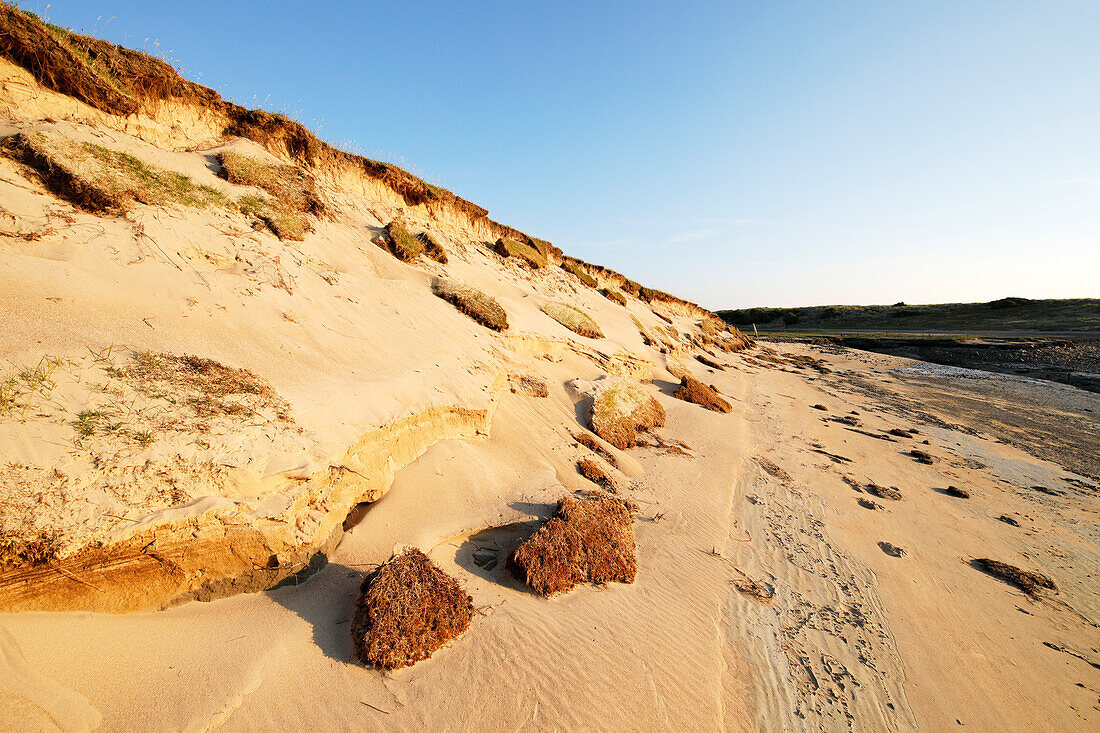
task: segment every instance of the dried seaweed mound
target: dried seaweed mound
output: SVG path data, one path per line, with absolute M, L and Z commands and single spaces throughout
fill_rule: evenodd
M 419 549 L 410 549 L 401 554 L 393 556 L 365 579 L 356 606 L 352 627 L 353 641 L 357 657 L 367 664 L 384 669 L 392 669 L 411 665 L 430 656 L 448 641 L 460 635 L 468 628 L 473 610 L 472 600 L 455 580 L 441 570 Z
M 636 575 L 635 545 L 632 525 L 634 508 L 631 503 L 601 493 L 581 498 L 567 497 L 560 500 L 555 515 L 515 551 L 512 561 L 519 577 L 538 593 L 549 596 L 568 591 L 582 582 L 602 583 L 615 582 L 632 583 Z
M 656 399 L 647 392 L 641 384 L 625 379 L 618 379 L 597 393 L 592 406 L 591 429 L 600 437 L 620 450 L 631 447 L 637 443 L 639 432 L 664 425 L 666 416 L 663 408 Z
M 1038 595 L 1041 589 L 1057 590 L 1053 581 L 1048 577 L 1036 571 L 1026 571 L 1003 562 L 986 558 L 981 558 L 973 561 L 978 568 L 987 573 L 1017 587 L 1029 595 L 1034 596 Z
M 577 469 L 579 473 L 587 479 L 607 490 L 614 492 L 616 487 L 613 480 L 602 468 L 598 463 L 590 458 L 583 458 L 577 462 Z
M 452 304 L 459 310 L 487 328 L 498 331 L 505 331 L 508 327 L 507 314 L 501 305 L 492 297 L 475 288 L 451 280 L 439 279 L 434 283 L 432 288 L 434 294 Z
M 688 374 L 684 374 L 681 379 L 681 384 L 674 394 L 677 399 L 697 404 L 716 412 L 728 413 L 732 410 L 732 406 L 711 388 Z

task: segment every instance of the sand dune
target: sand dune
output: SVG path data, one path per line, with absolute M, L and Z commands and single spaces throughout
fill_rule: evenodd
M 1100 396 L 1057 385 L 923 373 L 921 363 L 832 347 L 754 343 L 703 309 L 569 257 L 544 241 L 489 220 L 482 209 L 398 171 L 330 152 L 303 162 L 278 135 L 225 135 L 244 113 L 203 95 L 147 100 L 125 114 L 58 91 L 10 60 L 0 60 L 0 105 L 5 156 L 0 158 L 0 501 L 0 727 L 13 730 L 957 730 L 1088 730 L 1100 723 L 1096 439 Z M 476 610 L 468 630 L 422 662 L 383 674 L 353 659 L 351 618 L 364 576 L 405 546 L 419 548 L 471 595 Z M 583 585 L 548 600 L 518 581 L 507 560 L 569 494 L 597 489 L 576 467 L 586 458 L 607 474 L 607 487 L 634 505 L 635 582 Z M 225 149 L 264 165 L 296 165 L 320 206 L 294 211 L 267 188 L 232 184 L 218 174 Z M 665 413 L 614 445 L 593 435 L 592 410 L 611 385 L 624 385 L 614 407 Z M 983 557 L 1048 576 L 1055 588 L 1028 593 L 979 567 Z M 385 239 L 394 220 L 446 250 L 446 264 Z M 455 292 L 497 303 L 507 320 L 473 318 Z M 291 214 L 306 227 L 299 241 L 270 221 Z

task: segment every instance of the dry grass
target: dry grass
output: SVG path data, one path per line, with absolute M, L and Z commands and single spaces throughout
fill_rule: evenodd
M 412 235 L 401 222 L 394 220 L 385 226 L 385 240 L 390 252 L 399 259 L 405 262 L 410 262 L 425 252 L 425 245 L 420 239 Z
M 894 487 L 887 487 L 878 485 L 870 482 L 862 487 L 865 492 L 870 494 L 879 498 L 893 500 L 897 501 L 902 499 L 902 494 Z
M 605 489 L 614 492 L 616 487 L 612 478 L 602 469 L 597 462 L 589 458 L 583 458 L 577 462 L 577 470 L 583 477 Z
M 568 260 L 561 263 L 561 268 L 569 272 L 577 277 L 586 285 L 593 288 L 597 287 L 598 283 L 597 279 L 591 275 L 574 262 Z
M 603 333 L 595 322 L 583 311 L 563 303 L 552 301 L 542 306 L 542 311 L 559 323 L 575 333 L 588 338 L 603 338 Z
M 626 307 L 627 303 L 625 296 L 621 293 L 607 288 L 603 288 L 598 291 L 605 297 L 620 306 Z
M 528 375 L 519 375 L 510 377 L 510 389 L 513 394 L 521 394 L 532 397 L 539 398 L 547 398 L 549 394 L 547 383 L 543 380 L 534 376 Z
M 393 669 L 412 665 L 428 657 L 450 640 L 460 635 L 468 628 L 473 612 L 472 600 L 455 580 L 441 570 L 419 549 L 411 549 L 389 559 L 367 577 L 362 584 L 352 624 L 352 634 L 356 656 L 365 663 L 383 669 Z
M 59 547 L 59 540 L 56 532 L 49 532 L 43 531 L 33 538 L 27 538 L 15 535 L 8 536 L 0 535 L 0 570 L 19 567 L 41 565 L 51 562 L 57 555 Z
M 27 409 L 35 398 L 48 399 L 56 384 L 53 378 L 54 373 L 61 363 L 60 358 L 42 357 L 34 368 L 13 369 L 0 377 L 0 417 L 5 417 L 15 412 Z
M 501 256 L 506 258 L 513 257 L 518 259 L 534 269 L 540 269 L 546 267 L 548 258 L 530 245 L 508 238 L 500 238 L 495 243 L 494 250 Z
M 497 301 L 490 296 L 475 288 L 453 281 L 440 278 L 435 281 L 432 288 L 435 295 L 449 302 L 459 310 L 487 328 L 498 331 L 505 331 L 508 327 L 507 314 Z
M 591 428 L 599 437 L 621 450 L 631 447 L 638 442 L 638 433 L 664 425 L 666 417 L 664 409 L 654 397 L 640 384 L 627 379 L 619 379 L 614 381 L 597 394 L 592 404 Z
M 955 498 L 967 499 L 971 498 L 969 492 L 954 486 L 950 484 L 943 492 L 944 494 Z
M 973 560 L 974 565 L 984 572 L 1015 586 L 1031 596 L 1037 596 L 1042 589 L 1057 590 L 1053 581 L 1048 577 L 1036 571 L 1027 571 L 1000 561 L 984 558 Z
M 696 360 L 708 367 L 720 370 L 725 370 L 724 366 L 710 359 L 703 355 L 700 354 L 695 356 Z
M 716 393 L 713 389 L 689 375 L 682 375 L 680 387 L 675 391 L 674 396 L 678 399 L 700 405 L 709 410 L 725 413 L 729 413 L 732 409 L 731 405 Z
M 271 200 L 260 196 L 244 196 L 237 203 L 242 212 L 255 216 L 263 221 L 280 239 L 300 241 L 311 228 L 305 214 L 318 214 L 324 209 L 317 195 L 313 178 L 296 166 L 272 164 L 254 157 L 231 151 L 223 151 L 218 155 L 222 176 L 229 182 L 236 185 L 259 187 L 273 196 Z
M 583 582 L 602 583 L 617 582 L 632 583 L 636 575 L 635 544 L 632 524 L 635 507 L 630 503 L 601 493 L 581 498 L 567 497 L 560 500 L 554 516 L 514 552 L 512 562 L 520 578 L 538 593 L 549 596 L 568 591 Z
M 94 213 L 121 214 L 129 210 L 135 202 L 155 206 L 178 205 L 200 207 L 213 205 L 226 206 L 230 202 L 222 193 L 210 187 L 197 185 L 183 174 L 155 168 L 130 155 L 95 144 L 75 141 L 56 134 L 34 132 L 29 134 L 21 133 L 3 140 L 3 154 L 21 162 L 34 172 L 51 192 L 78 207 Z
M 416 235 L 420 240 L 424 246 L 424 254 L 431 259 L 441 264 L 447 264 L 448 258 L 446 251 L 442 245 L 435 236 L 428 232 L 422 232 Z
M 608 450 L 596 439 L 587 433 L 578 433 L 571 435 L 578 443 L 600 456 L 612 466 L 618 468 L 618 463 L 616 458 L 612 452 Z
M 289 406 L 275 391 L 267 381 L 250 371 L 226 366 L 212 360 L 190 355 L 180 356 L 147 352 L 135 352 L 128 367 L 120 371 L 119 375 L 145 396 L 165 399 L 172 403 L 186 405 L 200 418 L 231 416 L 247 418 L 270 411 L 278 421 L 291 422 Z M 97 413 L 86 414 L 82 413 L 74 426 L 80 432 L 96 433 L 103 419 Z

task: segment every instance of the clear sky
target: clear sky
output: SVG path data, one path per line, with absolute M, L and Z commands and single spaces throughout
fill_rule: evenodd
M 1100 1 L 980 2 L 455 2 L 135 2 L 54 0 L 20 4 L 50 21 L 169 59 L 185 74 L 239 103 L 289 113 L 335 145 L 398 164 L 489 209 L 493 218 L 555 243 L 567 252 L 715 309 L 727 307 L 988 300 L 1001 297 L 1100 297 Z

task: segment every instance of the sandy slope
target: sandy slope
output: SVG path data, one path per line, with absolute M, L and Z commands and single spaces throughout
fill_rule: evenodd
M 624 491 L 643 506 L 638 524 L 639 576 L 634 586 L 586 587 L 551 602 L 527 593 L 498 566 L 490 570 L 476 564 L 510 545 L 563 489 L 583 485 L 572 469 L 569 409 L 549 422 L 539 401 L 506 394 L 487 441 L 442 441 L 400 473 L 389 494 L 359 517 L 329 567 L 304 585 L 147 614 L 21 614 L 3 618 L 5 661 L 35 670 L 31 680 L 9 672 L 4 710 L 7 721 L 64 721 L 71 730 L 100 721 L 103 729 L 438 729 L 945 730 L 965 726 L 981 730 L 1084 730 L 1097 723 L 1098 671 L 1072 653 L 1098 660 L 1095 497 L 1062 482 L 1065 470 L 987 438 L 896 417 L 889 406 L 838 391 L 850 369 L 904 392 L 893 371 L 906 363 L 884 357 L 824 356 L 842 371 L 823 377 L 740 364 L 739 369 L 707 375 L 736 402 L 733 415 L 717 415 L 663 396 L 670 420 L 660 434 L 687 441 L 696 457 L 661 455 L 652 447 L 630 452 L 647 472 Z M 386 557 L 394 543 L 416 543 L 465 583 L 481 612 L 467 634 L 423 664 L 383 676 L 351 664 L 347 623 L 357 584 L 367 566 Z M 1049 572 L 1061 591 L 1037 601 L 968 565 L 974 556 L 988 556 Z M 938 461 L 927 467 L 902 454 L 914 441 L 887 442 L 826 419 L 858 410 L 864 431 L 876 434 L 893 427 L 916 427 Z M 845 478 L 899 487 L 903 500 L 875 499 L 884 510 L 863 509 Z M 730 581 L 746 576 L 767 583 L 775 597 L 766 603 L 738 592 Z M 583 373 L 588 365 L 572 356 L 552 366 L 559 377 Z M 569 408 L 573 397 L 558 382 L 549 399 L 556 408 Z M 971 499 L 954 499 L 937 491 L 950 483 L 968 488 Z M 1037 482 L 1064 492 L 1059 498 L 1027 490 Z M 881 552 L 880 540 L 907 550 L 900 559 Z M 1001 513 L 1018 517 L 1020 528 L 997 521 Z M 825 402 L 828 414 L 809 408 Z
M 918 375 L 905 360 L 796 346 L 709 355 L 730 368 L 710 371 L 697 361 L 702 334 L 699 310 L 610 301 L 556 266 L 534 273 L 492 253 L 485 224 L 425 206 L 410 207 L 376 181 L 320 177 L 328 212 L 302 243 L 280 241 L 233 209 L 136 206 L 126 217 L 96 217 L 56 199 L 15 162 L 0 160 L 0 374 L 52 360 L 51 388 L 0 421 L 0 485 L 6 500 L 0 531 L 58 531 L 64 539 L 55 562 L 35 566 L 48 592 L 20 596 L 26 577 L 0 587 L 11 608 L 148 609 L 240 591 L 272 569 L 291 575 L 319 548 L 329 565 L 301 585 L 128 614 L 35 611 L 0 614 L 0 728 L 25 730 L 489 729 L 684 730 L 1082 730 L 1098 723 L 1097 477 L 1088 474 L 1095 445 L 1096 397 L 995 381 L 977 389 L 954 377 Z M 503 559 L 565 493 L 592 487 L 575 472 L 593 384 L 613 373 L 643 380 L 669 413 L 656 439 L 616 457 L 619 491 L 637 503 L 638 580 L 630 586 L 584 587 L 553 601 L 530 594 L 507 574 Z M 424 663 L 385 675 L 352 664 L 348 622 L 360 579 L 399 545 L 419 545 L 466 586 L 480 611 L 468 632 Z M 0 65 L 0 108 L 11 117 L 2 132 L 46 130 L 109 147 L 237 197 L 249 192 L 218 179 L 215 155 L 224 144 L 263 158 L 251 142 L 210 139 L 209 131 L 181 111 L 173 127 L 108 117 L 34 86 L 25 73 Z M 135 350 L 193 354 L 256 371 L 289 406 L 293 420 L 216 418 L 200 426 L 159 396 L 140 395 L 117 376 Z M 508 313 L 509 332 L 489 332 L 431 293 L 432 279 L 445 273 L 495 297 Z M 445 268 L 425 259 L 406 265 L 370 242 L 397 215 L 443 239 L 451 259 Z M 971 566 L 981 556 L 1048 573 L 1060 590 L 1034 599 Z M 722 415 L 672 398 L 677 359 L 728 397 L 734 412 Z M 553 299 L 591 313 L 606 338 L 579 338 L 540 310 Z M 74 430 L 78 414 L 108 407 L 121 427 L 83 440 Z M 550 395 L 542 400 L 508 389 L 517 374 L 545 379 Z M 867 483 L 897 487 L 903 499 L 864 509 Z M 120 439 L 167 413 L 151 446 Z M 935 456 L 928 466 L 905 454 L 915 446 Z M 105 570 L 121 547 L 133 564 Z M 969 490 L 969 500 L 942 494 L 949 484 Z M 914 438 L 891 437 L 886 429 L 918 428 Z M 98 542 L 108 555 L 78 562 Z M 879 542 L 904 549 L 901 558 L 885 554 Z M 833 421 L 856 410 L 859 426 Z

